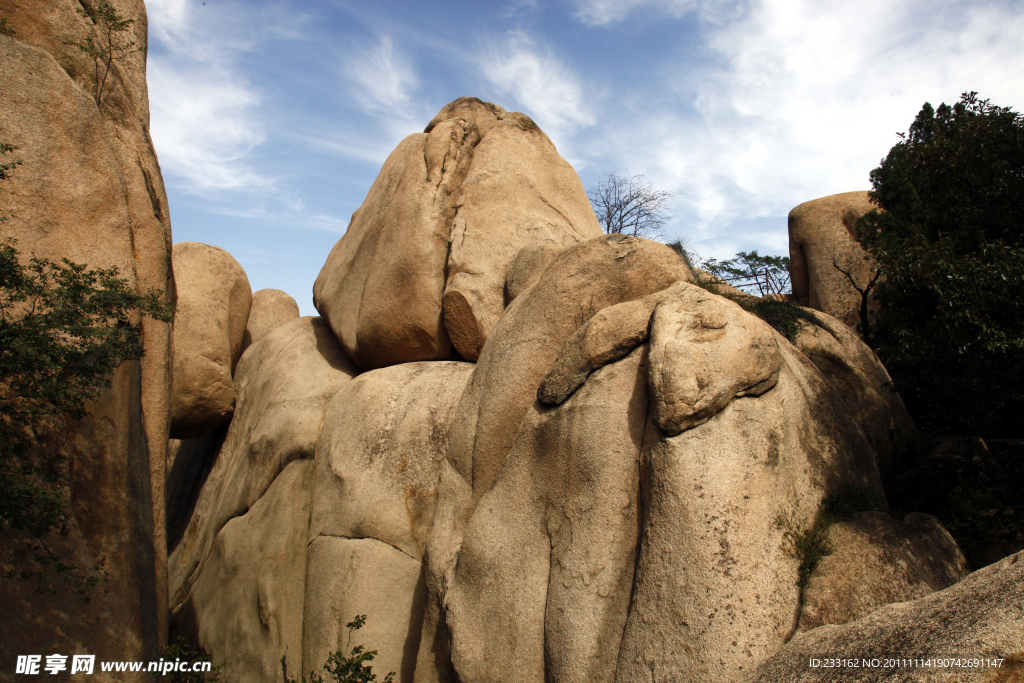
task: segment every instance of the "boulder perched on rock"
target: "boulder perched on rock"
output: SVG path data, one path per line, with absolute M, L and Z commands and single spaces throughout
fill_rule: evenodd
M 489 331 L 504 311 L 506 274 L 519 249 L 534 245 L 567 246 L 602 233 L 576 173 L 556 152 L 553 144 L 528 117 L 473 98 L 461 98 L 445 106 L 422 133 L 410 135 L 392 152 L 344 235 L 334 247 L 314 285 L 314 302 L 353 360 L 364 370 L 405 362 L 454 358 L 453 345 L 464 358 L 476 360 Z
M 248 279 L 240 264 L 225 250 L 197 242 L 184 242 L 173 245 L 173 261 L 178 293 L 178 300 L 174 329 L 174 363 L 171 411 L 171 436 L 178 439 L 198 437 L 209 433 L 230 418 L 236 404 L 232 374 L 243 349 L 243 339 L 250 311 L 252 296 Z
M 0 141 L 18 147 L 2 161 L 22 160 L 2 189 L 3 238 L 14 237 L 20 255 L 60 262 L 63 257 L 93 269 L 116 267 L 132 289 L 173 300 L 174 290 L 170 267 L 170 222 L 160 171 L 150 137 L 146 77 L 146 15 L 143 0 L 116 0 L 113 4 L 120 15 L 135 22 L 129 27 L 139 49 L 111 65 L 104 97 L 96 104 L 94 59 L 64 41 L 103 40 L 101 29 L 75 12 L 82 5 L 74 0 L 6 0 L 0 3 L 0 14 L 15 33 L 0 36 Z M 147 319 L 142 326 L 143 359 L 122 363 L 90 409 L 90 416 L 71 427 L 66 454 L 71 460 L 70 507 L 67 535 L 46 541 L 58 562 L 89 570 L 103 558 L 108 584 L 118 590 L 93 590 L 87 603 L 76 593 L 77 583 L 55 580 L 55 595 L 37 593 L 33 581 L 8 572 L 8 564 L 0 572 L 0 646 L 12 669 L 16 653 L 90 652 L 106 660 L 142 660 L 158 654 L 165 623 L 166 577 L 163 498 L 170 389 L 170 324 Z M 5 529 L 0 544 L 6 551 L 28 544 L 31 558 L 39 542 Z
M 970 575 L 964 580 L 946 589 L 912 601 L 887 605 L 858 620 L 839 626 L 823 626 L 798 635 L 761 665 L 747 680 L 751 683 L 775 683 L 780 680 L 801 683 L 825 683 L 838 682 L 875 683 L 905 681 L 1006 682 L 1024 679 L 1024 553 L 1017 553 Z M 851 667 L 823 667 L 819 662 L 824 659 L 861 661 L 879 659 L 878 665 Z
M 456 362 L 423 362 L 398 365 L 364 373 L 347 384 L 334 396 L 325 414 L 325 427 L 317 446 L 316 473 L 305 570 L 307 599 L 304 626 L 304 672 L 319 671 L 329 654 L 359 644 L 379 651 L 374 670 L 397 672 L 399 682 L 412 682 L 426 597 L 422 563 L 434 516 L 440 468 L 446 457 L 448 429 L 454 409 L 474 366 Z M 366 627 L 357 633 L 351 646 L 345 626 L 357 613 L 367 615 Z
M 873 276 L 872 259 L 854 238 L 856 220 L 864 214 L 878 208 L 870 201 L 867 190 L 837 194 L 806 202 L 794 208 L 789 214 L 790 269 L 793 292 L 799 304 L 824 312 L 855 328 L 860 320 L 861 296 L 844 271 L 848 272 L 859 288 L 865 289 Z
M 887 604 L 912 600 L 951 586 L 968 575 L 967 562 L 956 543 L 935 517 L 914 512 L 899 521 L 882 512 L 863 512 L 851 519 L 835 523 L 826 531 L 830 554 L 823 558 L 810 576 L 804 589 L 798 631 L 806 631 L 828 624 L 843 624 L 860 618 Z
M 224 441 L 200 494 L 187 529 L 169 559 L 171 610 L 178 611 L 203 571 L 218 535 L 231 519 L 243 515 L 257 503 L 287 464 L 295 460 L 312 458 L 323 422 L 324 412 L 331 397 L 357 373 L 322 319 L 306 317 L 281 325 L 254 342 L 237 366 L 235 380 L 237 407 Z
M 284 291 L 277 289 L 262 289 L 253 293 L 251 306 L 248 319 L 243 337 L 243 351 L 259 338 L 276 327 L 299 317 L 299 307 L 293 298 Z

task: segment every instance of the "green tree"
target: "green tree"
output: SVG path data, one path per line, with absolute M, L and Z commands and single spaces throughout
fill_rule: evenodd
M 879 310 L 873 333 L 878 353 L 919 426 L 940 434 L 994 437 L 1020 436 L 1024 431 L 1024 294 L 1024 119 L 1010 108 L 998 107 L 970 92 L 952 106 L 943 104 L 936 110 L 926 103 L 909 128 L 871 175 L 872 200 L 880 209 L 863 216 L 857 223 L 857 238 L 874 258 L 881 276 L 874 285 Z
M 702 264 L 702 268 L 717 278 L 749 293 L 763 297 L 769 294 L 780 295 L 791 291 L 789 269 L 789 257 L 768 255 L 760 256 L 756 250 L 749 252 L 739 252 L 734 258 L 722 261 L 707 259 Z
M 367 651 L 361 644 L 353 648 L 349 656 L 345 656 L 340 650 L 330 654 L 323 668 L 334 683 L 374 683 L 377 679 L 376 674 L 372 673 L 372 667 L 367 664 L 377 656 L 378 650 Z M 353 632 L 362 628 L 366 621 L 366 615 L 358 615 L 345 626 L 348 630 L 348 637 L 346 648 L 350 645 Z M 310 683 L 323 683 L 325 678 L 314 672 L 310 672 Z M 390 672 L 385 677 L 382 683 L 393 683 L 396 672 Z
M 131 31 L 134 20 L 122 17 L 108 0 L 100 0 L 93 6 L 84 5 L 75 11 L 99 28 L 100 38 L 97 42 L 91 34 L 81 41 L 68 40 L 63 43 L 77 48 L 94 60 L 95 101 L 98 107 L 102 106 L 104 91 L 113 62 L 124 60 L 132 53 L 142 51 L 142 47 L 126 35 Z

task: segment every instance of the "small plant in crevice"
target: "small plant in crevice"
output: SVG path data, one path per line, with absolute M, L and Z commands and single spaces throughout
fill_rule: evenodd
M 6 18 L 0 18 L 0 35 L 4 35 L 6 36 L 13 37 L 16 33 L 13 27 Z
M 165 647 L 162 660 L 169 662 L 177 661 L 193 663 L 200 662 L 211 662 L 210 656 L 204 652 L 183 635 L 179 635 Z M 215 667 L 211 666 L 211 670 L 207 672 L 173 671 L 166 675 L 154 674 L 154 681 L 168 681 L 172 683 L 207 683 L 213 681 L 220 681 L 220 672 L 224 667 L 223 663 Z
M 101 0 L 92 7 L 84 6 L 75 10 L 83 17 L 92 22 L 99 30 L 101 38 L 98 42 L 91 35 L 80 41 L 66 40 L 63 44 L 78 48 L 94 61 L 94 100 L 98 107 L 102 107 L 104 92 L 113 62 L 125 60 L 131 53 L 140 52 L 145 48 L 137 45 L 136 41 L 123 36 L 131 30 L 135 19 L 123 18 L 109 0 Z
M 799 572 L 799 586 L 803 588 L 822 559 L 832 553 L 834 549 L 828 538 L 828 530 L 833 524 L 850 519 L 858 513 L 872 511 L 887 512 L 884 499 L 874 490 L 867 487 L 843 487 L 823 500 L 818 514 L 810 527 L 802 527 L 785 515 L 781 514 L 777 517 L 775 523 L 776 527 L 783 531 L 783 549 L 792 557 L 800 561 Z
M 330 678 L 326 679 L 312 670 L 310 674 L 309 683 L 322 683 L 326 680 L 335 683 L 372 683 L 377 680 L 377 675 L 372 672 L 372 667 L 368 665 L 378 654 L 377 650 L 366 651 L 363 645 L 358 645 L 350 650 L 350 655 L 346 656 L 340 649 L 329 655 L 323 667 Z M 348 636 L 346 643 L 346 650 L 351 644 L 351 639 L 354 631 L 361 629 L 365 624 L 367 615 L 356 615 L 353 620 L 346 625 Z M 396 672 L 389 672 L 381 683 L 393 683 Z M 298 683 L 293 679 L 287 679 L 289 683 Z M 302 683 L 306 683 L 306 679 L 303 674 Z

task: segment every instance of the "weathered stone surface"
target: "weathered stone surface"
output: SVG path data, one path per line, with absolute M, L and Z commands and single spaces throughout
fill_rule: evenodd
M 284 291 L 276 289 L 262 289 L 253 293 L 251 306 L 248 319 L 243 337 L 243 351 L 257 339 L 274 328 L 299 317 L 299 307 L 293 298 Z
M 458 192 L 483 133 L 501 113 L 500 109 L 456 101 L 450 105 L 452 119 L 442 111 L 425 133 L 411 135 L 404 139 L 388 158 L 360 208 L 353 215 L 349 228 L 332 250 L 314 286 L 314 304 L 333 329 L 349 356 L 364 370 L 410 361 L 450 359 L 453 352 L 441 317 L 450 227 L 457 208 Z
M 0 36 L 0 88 L 4 102 L 0 117 L 0 140 L 20 147 L 14 154 L 24 162 L 3 189 L 3 213 L 13 215 L 4 225 L 4 235 L 17 237 L 20 252 L 60 262 L 61 257 L 96 268 L 116 267 L 140 292 L 155 290 L 171 299 L 174 291 L 170 273 L 170 227 L 162 181 L 149 136 L 145 72 L 146 18 L 142 0 L 117 0 L 114 5 L 121 15 L 135 20 L 135 40 L 143 50 L 112 66 L 101 111 L 92 97 L 93 62 L 65 39 L 101 38 L 98 29 L 75 14 L 75 1 L 1 0 L 0 13 L 16 31 L 14 37 Z M 89 651 L 108 659 L 141 659 L 157 653 L 163 636 L 164 614 L 154 606 L 165 601 L 166 589 L 163 497 L 170 385 L 169 324 L 144 320 L 142 337 L 147 353 L 139 363 L 124 363 L 73 436 L 72 527 L 62 559 L 89 568 L 103 555 L 111 582 L 122 587 L 82 604 L 74 594 L 45 600 L 16 580 L 11 586 L 4 580 L 0 643 L 19 651 Z
M 655 417 L 660 428 L 672 436 L 706 421 L 719 412 L 737 396 L 759 396 L 775 386 L 782 361 L 776 340 L 776 333 L 769 326 L 734 303 L 691 284 L 683 284 L 676 295 L 658 304 L 651 320 L 650 386 Z
M 762 683 L 792 681 L 796 683 L 826 683 L 839 682 L 874 683 L 908 681 L 963 683 L 976 682 L 1019 681 L 1024 675 L 1024 554 L 1017 553 L 970 575 L 964 580 L 946 589 L 916 600 L 888 605 L 859 620 L 840 626 L 824 626 L 798 635 L 759 667 L 747 681 Z M 883 666 L 840 669 L 808 666 L 812 658 L 861 659 L 886 656 L 904 659 L 928 659 L 938 657 L 1002 658 L 1002 667 L 967 671 L 953 668 L 888 668 Z
M 603 308 L 650 295 L 692 275 L 676 251 L 660 243 L 619 235 L 609 235 L 577 245 L 561 254 L 547 269 L 547 276 L 512 303 L 493 332 L 493 343 L 487 344 L 455 414 L 448 455 L 455 470 L 471 484 L 477 498 L 489 488 L 516 438 L 522 420 L 537 397 L 537 389 L 568 340 L 582 324 Z
M 292 460 L 312 458 L 329 399 L 357 373 L 324 321 L 319 318 L 304 317 L 278 327 L 257 340 L 240 361 L 235 374 L 237 405 L 224 442 L 200 495 L 183 538 L 169 557 L 172 611 L 179 606 L 201 574 L 217 535 L 228 521 L 245 513 L 259 500 L 284 467 Z
M 577 174 L 557 152 L 550 140 L 528 116 L 510 112 L 493 126 L 478 146 L 461 190 L 458 212 L 451 227 L 447 282 L 444 294 L 444 324 L 455 347 L 465 359 L 476 360 L 505 307 L 505 284 L 510 262 L 526 246 L 548 244 L 560 249 L 601 235 L 601 230 Z
M 869 201 L 867 190 L 837 194 L 806 202 L 796 207 L 789 213 L 790 269 L 793 292 L 799 304 L 827 313 L 854 328 L 860 320 L 861 297 L 849 280 L 833 263 L 848 272 L 862 289 L 866 287 L 872 277 L 871 258 L 854 238 L 855 222 L 859 217 L 877 207 Z
M 892 436 L 894 432 L 907 432 L 913 429 L 913 423 L 899 395 L 891 387 L 891 378 L 873 351 L 846 325 L 825 313 L 814 312 L 821 325 L 802 324 L 793 343 L 813 363 L 842 399 L 850 415 L 860 427 L 878 455 L 880 467 L 884 470 L 889 464 L 892 448 Z
M 171 412 L 171 436 L 179 440 L 207 435 L 231 417 L 236 403 L 232 375 L 242 350 L 243 338 L 250 311 L 252 295 L 248 279 L 240 264 L 225 250 L 198 242 L 182 242 L 173 246 L 173 263 L 178 295 L 174 329 L 174 352 Z
M 296 680 L 301 670 L 304 586 L 310 499 L 315 464 L 310 460 L 298 460 L 288 464 L 264 493 L 245 514 L 231 519 L 220 530 L 204 568 L 178 614 L 178 621 L 190 620 L 200 647 L 210 654 L 215 666 L 223 665 L 219 679 L 229 683 L 284 680 L 284 674 Z
M 525 247 L 519 250 L 511 262 L 508 269 L 505 282 L 505 306 L 509 304 L 529 287 L 536 283 L 548 266 L 564 249 L 558 246 L 550 244 L 538 244 Z
M 843 624 L 863 617 L 884 605 L 916 599 L 950 586 L 969 575 L 967 562 L 953 539 L 934 516 L 914 512 L 899 521 L 881 512 L 864 512 L 850 520 L 835 523 L 828 529 L 827 540 L 833 551 L 819 562 L 803 591 L 798 631 L 806 631 L 827 624 Z
M 708 420 L 671 437 L 659 430 L 653 408 L 644 444 L 644 462 L 649 464 L 649 495 L 630 612 L 623 639 L 616 680 L 674 679 L 701 681 L 735 680 L 784 645 L 796 627 L 799 610 L 798 560 L 790 552 L 781 520 L 794 529 L 810 528 L 825 496 L 845 486 L 862 486 L 882 492 L 873 453 L 855 424 L 846 417 L 840 400 L 811 364 L 780 337 L 776 338 L 781 363 L 775 387 L 760 396 L 737 397 Z M 651 349 L 659 346 L 660 327 L 652 327 Z M 690 344 L 728 343 L 725 339 L 706 341 L 692 340 Z
M 444 462 L 450 418 L 474 366 L 456 362 L 424 362 L 403 364 L 364 373 L 347 384 L 333 398 L 324 418 L 325 426 L 317 446 L 317 474 L 309 536 L 307 611 L 305 622 L 305 670 L 318 670 L 330 652 L 346 648 L 347 632 L 344 626 L 357 614 L 368 614 L 366 631 L 357 636 L 379 651 L 374 670 L 398 672 L 398 681 L 412 681 L 426 595 L 421 566 L 434 515 L 440 466 Z

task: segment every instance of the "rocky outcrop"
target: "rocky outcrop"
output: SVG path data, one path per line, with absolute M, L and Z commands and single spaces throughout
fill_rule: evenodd
M 364 370 L 413 361 L 454 358 L 453 345 L 463 357 L 475 361 L 489 332 L 505 308 L 505 274 L 520 248 L 535 245 L 565 246 L 602 234 L 577 176 L 530 118 L 472 98 L 461 98 L 444 107 L 421 134 L 410 135 L 391 153 L 361 207 L 354 213 L 348 231 L 334 247 L 314 286 L 314 304 L 335 332 L 349 356 Z
M 444 323 L 455 347 L 464 358 L 476 361 L 491 330 L 501 317 L 505 306 L 505 283 L 510 263 L 523 247 L 542 245 L 565 248 L 584 240 L 600 236 L 602 232 L 577 175 L 570 165 L 559 156 L 553 144 L 534 122 L 523 114 L 506 114 L 480 141 L 462 187 L 458 211 L 452 224 L 449 239 L 451 248 L 447 264 L 448 278 L 444 294 Z
M 412 683 L 426 598 L 422 563 L 433 520 L 440 466 L 445 460 L 448 430 L 454 408 L 474 368 L 471 364 L 452 362 L 424 362 L 399 365 L 364 373 L 337 392 L 325 414 L 325 427 L 317 446 L 316 473 L 306 566 L 306 615 L 304 623 L 304 672 L 318 671 L 330 653 L 362 643 L 381 654 L 374 662 L 375 671 L 396 671 L 399 682 Z M 355 635 L 349 647 L 346 625 L 357 613 L 367 615 L 366 626 Z
M 916 600 L 888 605 L 859 620 L 840 626 L 824 626 L 798 635 L 765 662 L 746 681 L 762 683 L 792 681 L 796 683 L 829 683 L 835 681 L 866 683 L 906 681 L 1017 681 L 1024 675 L 1024 554 L 1017 553 L 972 574 L 964 580 L 946 589 Z M 857 661 L 879 659 L 878 665 L 851 667 L 813 666 L 814 661 L 826 659 Z M 985 666 L 973 667 L 962 659 L 984 659 Z M 959 664 L 947 661 L 962 658 Z M 898 657 L 900 666 L 891 665 Z
M 844 272 L 848 272 L 859 288 L 866 288 L 873 276 L 872 260 L 855 238 L 855 222 L 861 215 L 878 208 L 870 201 L 867 190 L 837 194 L 806 202 L 794 208 L 789 214 L 790 269 L 793 292 L 799 304 L 827 313 L 855 329 L 860 322 L 861 296 Z
M 96 268 L 116 267 L 138 292 L 155 291 L 173 301 L 174 290 L 170 267 L 170 223 L 160 171 L 148 132 L 149 118 L 145 71 L 146 15 L 142 0 L 115 0 L 112 4 L 121 15 L 134 21 L 130 29 L 140 50 L 113 64 L 101 106 L 96 105 L 94 61 L 65 40 L 104 40 L 98 28 L 75 13 L 80 4 L 69 0 L 1 0 L 0 14 L 14 30 L 14 36 L 0 36 L 0 88 L 4 102 L 0 117 L 0 141 L 18 146 L 16 156 L 24 162 L 3 191 L 4 235 L 16 237 L 19 252 L 60 262 L 61 257 Z M 146 319 L 143 323 L 144 358 L 122 364 L 90 412 L 90 417 L 75 427 L 72 442 L 71 531 L 53 546 L 63 562 L 91 568 L 103 556 L 112 591 L 100 591 L 84 604 L 74 592 L 43 599 L 21 580 L 4 577 L 0 591 L 0 638 L 5 652 L 65 651 L 90 652 L 107 659 L 143 659 L 157 654 L 163 635 L 166 588 L 163 499 L 170 390 L 170 325 Z
M 261 289 L 252 294 L 252 303 L 243 337 L 242 348 L 247 348 L 256 340 L 279 325 L 286 323 L 299 317 L 299 307 L 293 298 L 282 290 L 276 289 Z
M 250 311 L 252 295 L 248 279 L 240 264 L 223 249 L 197 242 L 182 242 L 173 246 L 173 261 L 178 293 L 178 300 L 174 329 L 174 355 L 171 412 L 171 436 L 179 440 L 207 435 L 231 417 L 235 403 L 232 374 L 243 349 L 243 339 Z
M 849 520 L 837 522 L 828 528 L 826 540 L 832 552 L 820 561 L 808 580 L 802 596 L 802 606 L 798 630 L 806 631 L 828 624 L 843 624 L 860 618 L 887 604 L 912 600 L 948 587 L 968 576 L 967 562 L 956 543 L 935 517 L 914 512 L 899 521 L 882 512 L 864 512 Z
M 908 432 L 913 429 L 913 422 L 898 393 L 893 390 L 890 376 L 873 351 L 846 325 L 825 313 L 815 312 L 816 324 L 802 322 L 794 340 L 795 346 L 809 359 L 842 399 L 849 414 L 861 428 L 879 458 L 879 466 L 885 471 L 889 464 L 894 434 Z
M 357 373 L 322 319 L 306 317 L 281 325 L 256 341 L 239 362 L 235 375 L 236 410 L 220 450 L 199 496 L 187 528 L 169 558 L 171 609 L 177 612 L 202 574 L 217 537 L 229 521 L 246 513 L 260 500 L 283 469 L 292 461 L 312 458 L 329 399 Z

